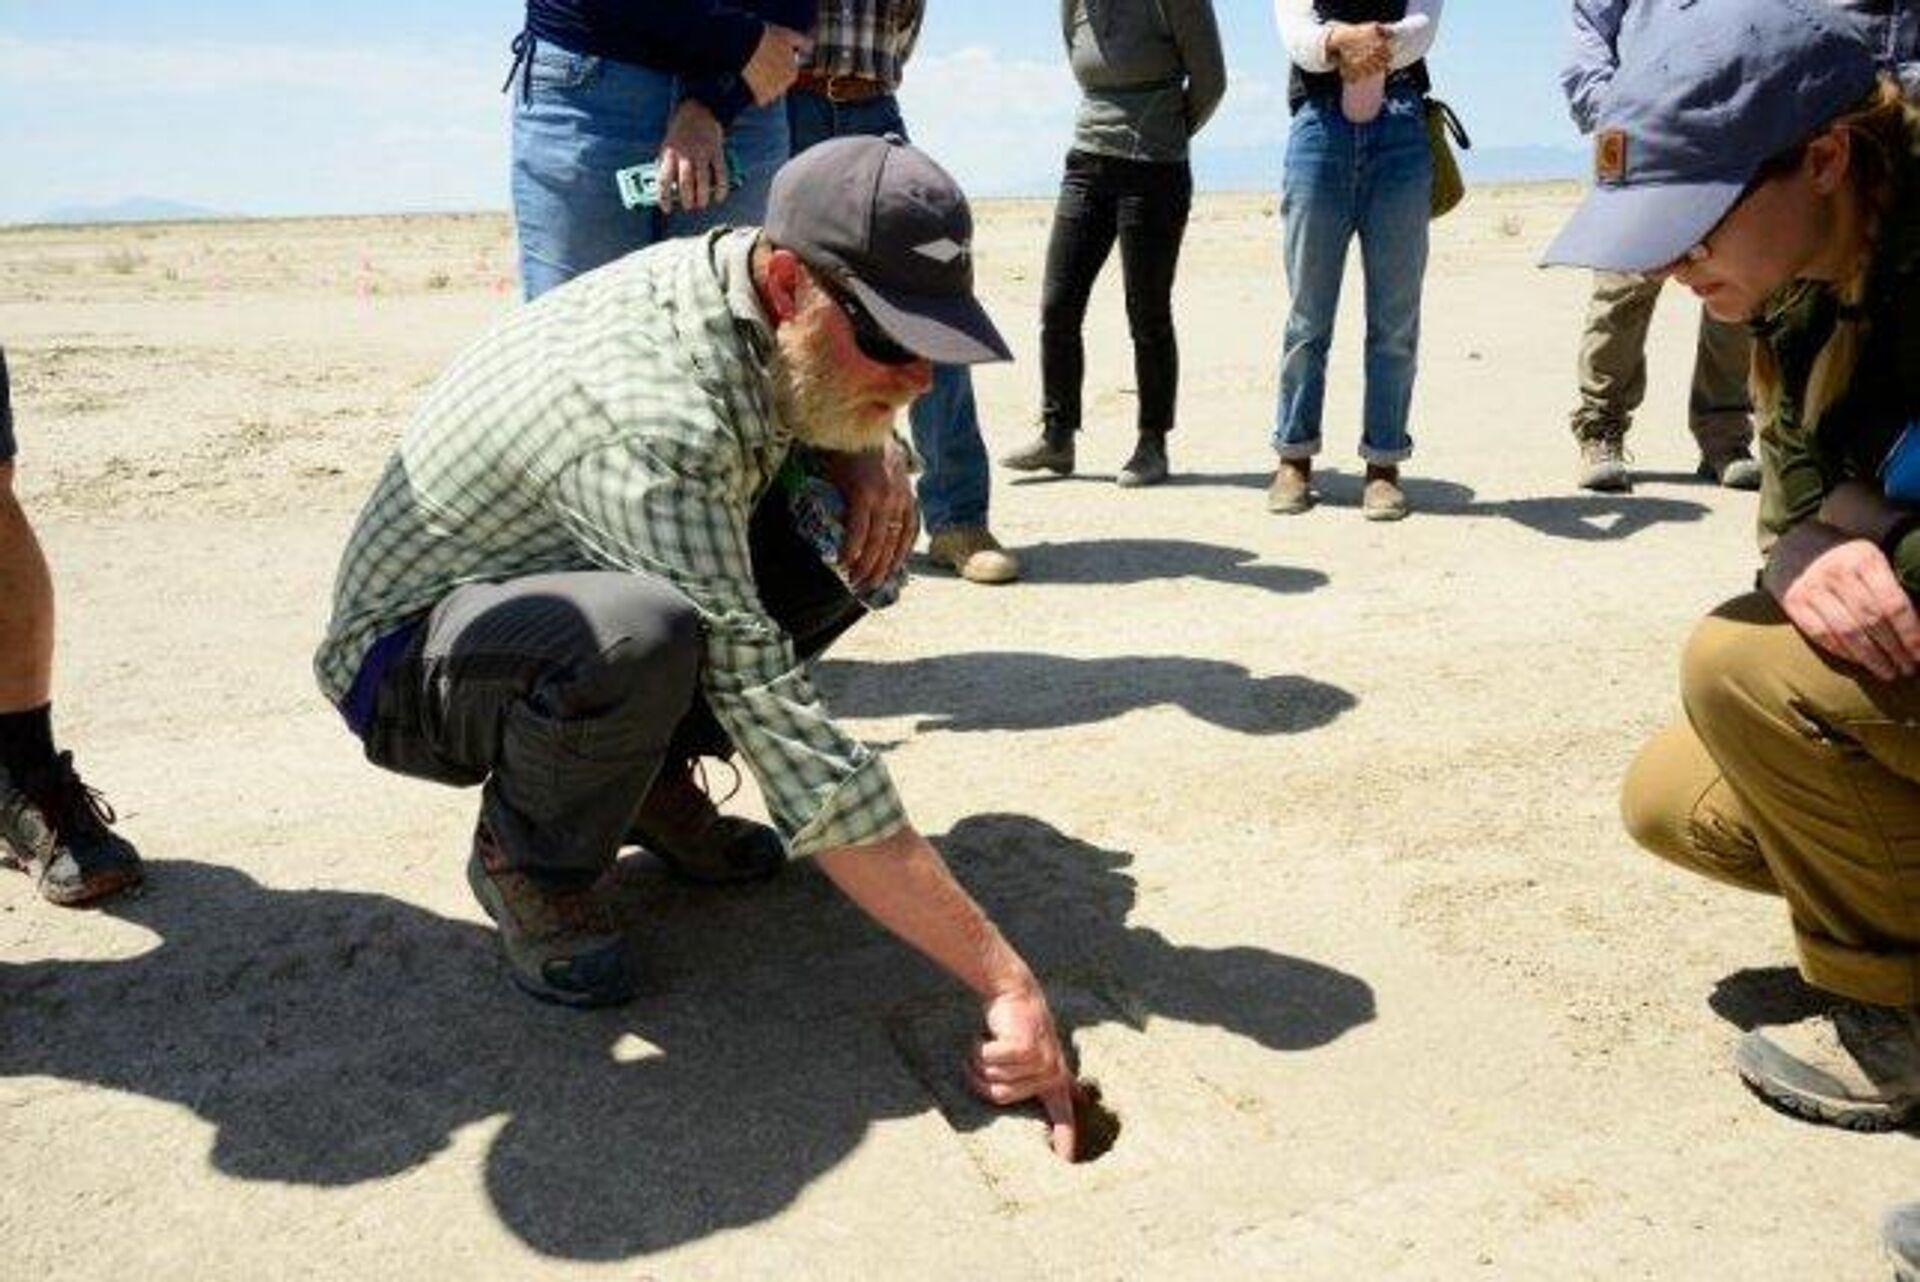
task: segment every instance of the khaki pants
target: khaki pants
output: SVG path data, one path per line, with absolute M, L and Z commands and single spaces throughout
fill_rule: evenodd
M 1662 281 L 1611 272 L 1598 272 L 1579 353 L 1578 370 L 1581 402 L 1572 415 L 1572 430 L 1578 439 L 1624 436 L 1646 390 L 1645 343 Z M 1689 425 L 1705 459 L 1719 460 L 1748 449 L 1752 438 L 1748 381 L 1752 341 L 1744 326 L 1716 321 L 1702 310 L 1689 405 Z
M 1756 593 L 1722 605 L 1696 628 L 1683 659 L 1682 699 L 1686 717 L 1648 742 L 1628 772 L 1622 795 L 1623 820 L 1636 840 L 1661 857 L 1732 886 L 1783 896 L 1788 906 L 1803 973 L 1810 983 L 1855 1000 L 1898 1007 L 1920 1004 L 1920 677 L 1890 684 L 1830 662 L 1800 636 L 1769 597 Z

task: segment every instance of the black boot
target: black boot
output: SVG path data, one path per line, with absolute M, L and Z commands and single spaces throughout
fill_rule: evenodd
M 1118 475 L 1117 484 L 1128 489 L 1156 485 L 1166 480 L 1169 475 L 1165 433 L 1143 431 L 1139 435 L 1135 450 Z

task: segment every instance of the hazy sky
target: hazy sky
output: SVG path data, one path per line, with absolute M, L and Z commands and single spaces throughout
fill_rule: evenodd
M 55 207 L 146 195 L 250 214 L 504 208 L 508 104 L 498 90 L 524 7 L 516 0 L 0 0 L 0 220 L 19 221 Z M 902 96 L 910 129 L 972 190 L 1044 189 L 1057 175 L 1077 95 L 1063 64 L 1054 0 L 929 0 L 930 16 Z M 1482 145 L 1577 145 L 1556 86 L 1566 9 L 1554 0 L 1452 0 L 1433 59 L 1437 91 L 1455 104 Z M 1232 83 L 1221 115 L 1201 138 L 1204 149 L 1268 148 L 1277 166 L 1285 128 L 1285 69 L 1266 0 L 1215 0 L 1227 48 Z

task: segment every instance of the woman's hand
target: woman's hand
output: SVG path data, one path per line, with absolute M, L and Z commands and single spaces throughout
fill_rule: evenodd
M 1859 665 L 1881 681 L 1892 681 L 1920 671 L 1920 618 L 1885 554 L 1876 544 L 1815 520 L 1805 520 L 1785 533 L 1773 547 L 1761 581 L 1797 629 L 1814 645 L 1837 658 Z
M 1336 63 L 1342 78 L 1352 79 L 1387 72 L 1391 59 L 1391 39 L 1386 27 L 1379 23 L 1336 23 L 1328 24 L 1327 53 Z

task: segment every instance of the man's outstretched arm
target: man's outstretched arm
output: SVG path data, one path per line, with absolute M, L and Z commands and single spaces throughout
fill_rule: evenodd
M 815 857 L 822 871 L 868 915 L 968 987 L 981 1000 L 988 1033 L 967 1058 L 967 1078 L 978 1095 L 1001 1107 L 1037 1099 L 1049 1117 L 1051 1146 L 1062 1159 L 1073 1160 L 1076 1141 L 1073 1104 L 1074 1077 L 1042 991 L 1030 968 L 953 876 L 935 849 L 909 825 L 874 843 L 834 848 Z

